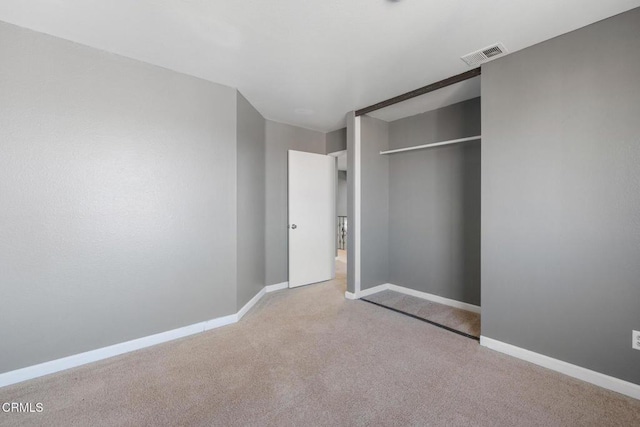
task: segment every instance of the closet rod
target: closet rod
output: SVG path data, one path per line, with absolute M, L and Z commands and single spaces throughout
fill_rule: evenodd
M 477 135 L 479 136 L 475 136 L 458 139 L 439 142 L 410 147 L 385 151 L 381 151 L 380 154 L 391 154 L 401 152 L 411 151 L 421 149 L 434 147 L 439 146 L 452 144 L 481 139 L 481 135 Z
M 481 75 L 481 68 L 479 67 L 465 72 L 448 78 L 397 96 L 358 110 L 355 113 L 356 116 L 361 116 L 373 111 L 381 109 L 397 103 L 405 101 L 412 98 L 420 96 L 425 94 L 466 80 Z

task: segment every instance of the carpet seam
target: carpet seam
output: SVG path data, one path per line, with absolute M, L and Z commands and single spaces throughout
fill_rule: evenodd
M 407 316 L 427 323 L 432 325 L 471 339 L 475 340 L 479 342 L 480 338 L 455 329 L 427 319 L 418 316 L 404 311 L 381 304 L 364 298 L 359 299 L 363 301 Z

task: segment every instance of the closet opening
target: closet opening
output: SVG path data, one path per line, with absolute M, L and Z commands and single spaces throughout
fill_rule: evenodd
M 479 340 L 481 324 L 480 311 L 480 217 L 481 126 L 480 69 L 476 69 L 357 111 L 360 136 L 360 287 L 357 297 L 372 304 L 404 314 L 466 337 Z

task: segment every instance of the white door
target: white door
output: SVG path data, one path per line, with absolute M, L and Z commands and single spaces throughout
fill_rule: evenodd
M 335 277 L 335 187 L 336 172 L 335 158 L 331 156 L 288 150 L 288 192 L 289 244 L 289 287 L 294 287 L 329 280 Z

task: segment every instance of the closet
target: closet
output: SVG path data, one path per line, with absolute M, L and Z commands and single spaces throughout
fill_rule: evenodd
M 360 151 L 360 287 L 358 298 L 400 312 L 472 338 L 480 336 L 480 182 L 481 106 L 479 69 L 463 75 L 448 79 L 452 84 L 436 84 L 436 88 L 421 94 L 414 91 L 412 96 L 402 95 L 399 102 L 383 103 L 361 110 L 359 115 Z

